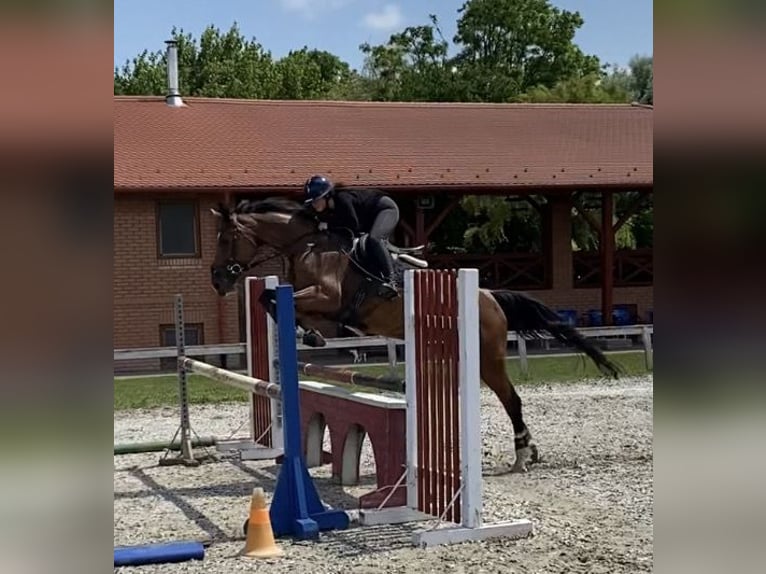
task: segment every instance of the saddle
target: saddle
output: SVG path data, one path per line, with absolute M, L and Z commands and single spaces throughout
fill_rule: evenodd
M 352 264 L 365 278 L 361 286 L 354 294 L 350 305 L 345 307 L 339 318 L 342 328 L 349 328 L 356 325 L 358 317 L 358 311 L 365 299 L 371 295 L 375 296 L 376 285 L 382 282 L 379 271 L 380 264 L 375 254 L 376 249 L 371 245 L 373 241 L 367 233 L 353 240 L 353 244 L 349 252 L 349 257 Z M 412 248 L 402 248 L 394 246 L 387 242 L 383 242 L 387 252 L 392 260 L 394 272 L 400 279 L 405 268 L 409 267 L 428 268 L 428 262 L 414 257 L 409 253 L 420 253 L 425 246 L 420 246 Z

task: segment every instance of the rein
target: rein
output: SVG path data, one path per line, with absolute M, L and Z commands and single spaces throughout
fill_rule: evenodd
M 235 226 L 234 235 L 232 241 L 231 252 L 227 261 L 226 270 L 228 274 L 236 280 L 245 273 L 258 265 L 265 263 L 278 257 L 282 258 L 283 275 L 285 271 L 285 260 L 290 258 L 285 253 L 291 251 L 293 247 L 306 238 L 315 234 L 318 230 L 313 230 L 303 234 L 298 237 L 289 244 L 281 248 L 265 242 L 260 244 L 252 238 L 243 230 L 243 226 L 237 222 L 233 222 Z M 245 238 L 252 244 L 256 251 L 265 245 L 277 251 L 276 253 L 263 257 L 257 255 L 244 265 L 234 258 L 234 251 L 236 248 L 237 241 L 240 236 Z

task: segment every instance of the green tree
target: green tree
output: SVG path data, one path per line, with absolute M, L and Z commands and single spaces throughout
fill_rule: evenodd
M 242 98 L 270 98 L 277 90 L 278 80 L 272 57 L 257 41 L 244 39 L 235 22 L 227 33 L 223 34 L 217 28 L 210 26 L 205 29 L 198 43 L 192 36 L 174 28 L 171 36 L 178 44 L 179 84 L 182 94 L 192 96 Z M 121 70 L 115 70 L 115 93 L 130 95 L 164 95 L 167 89 L 166 72 L 166 56 L 164 51 L 149 52 L 145 51 L 130 63 L 126 63 Z
M 461 8 L 454 40 L 461 49 L 455 59 L 461 78 L 462 95 L 465 100 L 499 102 L 512 100 L 528 90 L 539 86 L 552 88 L 560 81 L 589 75 L 599 72 L 598 57 L 584 54 L 574 42 L 575 33 L 585 23 L 579 13 L 557 9 L 547 0 L 468 0 Z
M 615 244 L 618 249 L 631 249 L 651 247 L 653 243 L 652 239 L 653 231 L 653 201 L 651 195 L 644 199 L 639 210 L 630 217 L 618 231 L 615 237 Z M 573 249 L 585 251 L 594 251 L 599 249 L 599 235 L 588 223 L 583 215 L 578 209 L 573 209 L 572 228 Z M 622 192 L 614 194 L 614 212 L 613 223 L 622 218 L 632 208 L 640 196 L 638 192 Z M 600 224 L 602 215 L 600 192 L 582 194 L 581 206 Z
M 630 86 L 632 91 L 632 95 L 635 101 L 646 104 L 653 105 L 653 56 L 634 56 L 629 63 L 631 82 Z
M 601 84 L 604 89 L 616 92 L 625 92 L 627 101 L 653 105 L 653 57 L 635 55 L 630 61 L 627 69 L 622 69 L 615 65 L 611 67 L 611 72 L 604 77 Z
M 464 232 L 463 241 L 465 248 L 473 252 L 482 252 L 491 253 L 496 251 L 511 252 L 525 252 L 540 251 L 542 247 L 542 220 L 537 208 L 520 198 L 485 196 L 466 196 L 461 202 L 461 207 L 468 220 L 468 224 Z M 534 195 L 531 199 L 540 205 L 544 205 L 545 200 Z
M 207 97 L 261 99 L 365 99 L 365 85 L 358 75 L 348 65 L 332 53 L 305 48 L 291 52 L 281 60 L 274 60 L 270 52 L 254 39 L 246 40 L 235 22 L 227 33 L 223 33 L 212 25 L 206 28 L 198 41 L 190 35 L 173 28 L 171 36 L 178 44 L 179 84 L 183 95 Z M 144 51 L 131 62 L 126 62 L 121 69 L 114 69 L 114 93 L 128 95 L 164 95 L 167 90 L 165 51 L 148 52 Z
M 373 97 L 380 100 L 504 102 L 516 100 L 528 90 L 538 87 L 552 89 L 561 81 L 594 76 L 600 71 L 598 57 L 584 54 L 573 41 L 576 32 L 584 23 L 580 13 L 557 9 L 546 0 L 469 0 L 460 8 L 456 34 L 453 39 L 457 53 L 453 58 L 448 56 L 450 44 L 444 39 L 435 16 L 430 15 L 430 24 L 406 27 L 403 32 L 392 34 L 387 43 L 375 47 L 364 43 L 359 47 L 366 56 L 365 71 L 374 84 Z
M 366 55 L 365 70 L 371 82 L 373 99 L 385 101 L 445 101 L 453 98 L 452 69 L 451 60 L 447 57 L 448 44 L 441 34 L 436 16 L 430 15 L 431 25 L 414 26 L 408 27 L 402 32 L 391 35 L 387 44 L 372 46 L 366 43 L 360 45 L 360 50 Z
M 630 99 L 630 91 L 628 85 L 619 78 L 602 73 L 591 73 L 585 76 L 567 79 L 559 82 L 552 88 L 544 86 L 537 86 L 529 90 L 517 99 L 522 102 L 541 103 L 627 103 Z
M 349 65 L 336 56 L 326 51 L 310 50 L 306 47 L 300 50 L 291 52 L 276 63 L 276 70 L 279 84 L 276 99 L 325 99 L 332 94 L 336 96 L 343 94 L 351 79 L 352 74 Z

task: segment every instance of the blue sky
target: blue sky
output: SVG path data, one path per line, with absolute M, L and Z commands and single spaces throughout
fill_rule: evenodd
M 211 24 L 226 32 L 235 20 L 246 38 L 254 37 L 277 58 L 305 45 L 334 53 L 355 68 L 360 69 L 364 58 L 358 48 L 361 43 L 379 44 L 386 41 L 392 32 L 400 31 L 407 25 L 428 24 L 428 13 L 436 13 L 446 39 L 451 41 L 462 0 L 411 0 L 403 1 L 381 0 L 114 0 L 114 64 L 119 67 L 145 49 L 150 51 L 163 50 L 174 25 L 198 39 L 206 26 Z M 603 63 L 615 63 L 624 67 L 634 54 L 653 54 L 653 4 L 651 0 L 552 0 L 553 4 L 561 8 L 579 11 L 586 22 L 574 40 L 586 53 L 598 55 Z

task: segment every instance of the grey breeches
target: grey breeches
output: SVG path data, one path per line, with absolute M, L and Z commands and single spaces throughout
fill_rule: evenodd
M 377 239 L 387 241 L 397 226 L 399 219 L 399 210 L 397 204 L 391 198 L 383 196 L 378 203 L 380 210 L 370 230 L 370 235 Z

